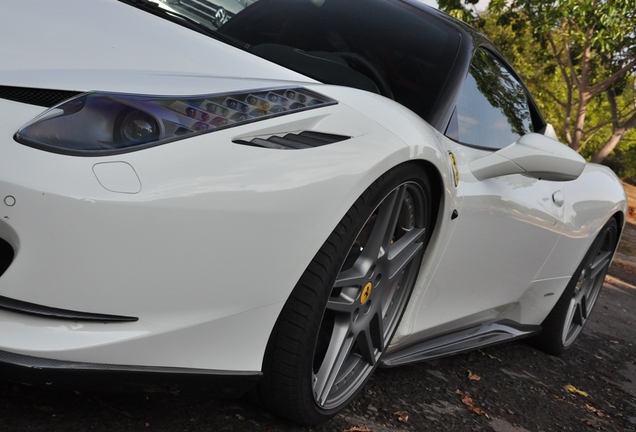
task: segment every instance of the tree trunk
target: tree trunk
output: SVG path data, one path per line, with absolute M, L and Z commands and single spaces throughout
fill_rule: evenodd
M 603 146 L 598 153 L 597 153 L 592 157 L 591 162 L 596 163 L 601 163 L 614 149 L 624 136 L 631 128 L 636 126 L 636 112 L 624 123 L 620 126 L 614 128 L 613 133 Z
M 598 153 L 597 153 L 592 157 L 591 162 L 596 163 L 600 163 L 611 153 L 627 131 L 627 128 L 617 128 L 603 146 Z
M 585 121 L 587 110 L 587 106 L 590 100 L 587 92 L 580 91 L 579 101 L 576 116 L 574 132 L 572 141 L 571 146 L 574 150 L 578 152 L 581 148 L 584 135 L 584 131 Z

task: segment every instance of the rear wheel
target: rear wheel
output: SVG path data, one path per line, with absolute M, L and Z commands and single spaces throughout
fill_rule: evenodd
M 417 277 L 428 237 L 431 217 L 430 186 L 425 175 L 416 165 L 406 164 L 389 171 L 364 192 L 334 230 L 303 274 L 282 311 L 269 342 L 263 366 L 265 376 L 258 390 L 265 405 L 277 414 L 295 422 L 308 425 L 326 421 L 346 406 L 366 383 L 389 344 L 404 311 Z
M 606 224 L 597 236 L 554 308 L 542 324 L 543 330 L 539 335 L 531 339 L 532 343 L 539 348 L 551 354 L 558 355 L 573 345 L 587 321 L 597 300 L 618 242 L 618 226 L 616 221 L 613 217 Z

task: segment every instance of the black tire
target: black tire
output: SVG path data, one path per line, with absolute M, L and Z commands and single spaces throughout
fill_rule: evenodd
M 405 309 L 416 279 L 429 236 L 431 216 L 431 195 L 428 177 L 416 164 L 404 164 L 389 171 L 371 185 L 349 210 L 318 252 L 300 279 L 283 309 L 268 343 L 263 366 L 264 376 L 257 389 L 260 399 L 268 409 L 280 416 L 299 424 L 312 425 L 326 421 L 345 408 L 362 388 L 377 366 L 395 331 Z
M 603 285 L 604 280 L 616 248 L 619 237 L 618 225 L 615 219 L 611 218 L 600 231 L 553 309 L 542 324 L 542 333 L 528 340 L 532 345 L 552 355 L 559 355 L 571 347 L 589 318 Z

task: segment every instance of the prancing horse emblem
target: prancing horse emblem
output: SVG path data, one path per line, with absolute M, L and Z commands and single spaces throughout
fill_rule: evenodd
M 361 304 L 365 304 L 368 300 L 370 296 L 371 292 L 373 288 L 373 284 L 369 281 L 364 287 L 360 297 L 360 302 Z

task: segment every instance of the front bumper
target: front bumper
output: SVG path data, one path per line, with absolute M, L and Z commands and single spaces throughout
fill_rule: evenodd
M 39 386 L 52 386 L 80 390 L 144 389 L 150 386 L 164 386 L 172 391 L 181 389 L 204 390 L 209 395 L 215 397 L 237 397 L 245 393 L 261 378 L 262 374 L 258 372 L 225 371 L 183 368 L 117 365 L 61 361 L 22 355 L 0 350 L 0 378 L 15 382 Z

